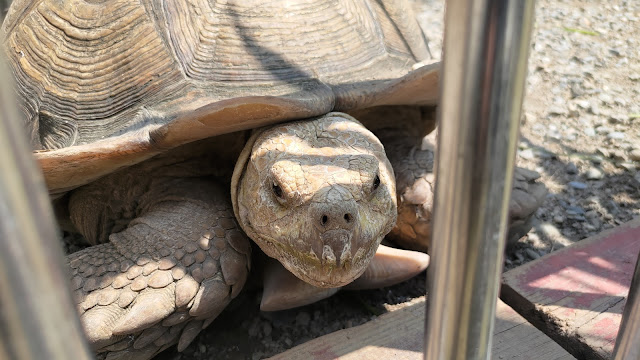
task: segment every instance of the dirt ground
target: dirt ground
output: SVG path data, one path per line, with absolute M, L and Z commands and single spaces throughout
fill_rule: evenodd
M 606 2 L 590 0 L 539 0 L 536 9 L 536 23 L 533 36 L 517 163 L 541 174 L 541 180 L 549 189 L 549 196 L 536 214 L 534 227 L 505 258 L 505 269 L 512 268 L 606 229 L 630 220 L 640 212 L 640 172 L 636 172 L 640 159 L 640 67 L 639 60 L 640 22 L 640 2 L 616 0 Z M 403 284 L 374 291 L 342 292 L 327 300 L 295 310 L 267 313 L 258 311 L 260 292 L 246 292 L 181 354 L 170 348 L 156 358 L 165 360 L 192 359 L 263 359 L 324 334 L 364 323 L 385 312 L 392 311 L 425 294 L 425 278 L 423 274 Z M 438 59 L 441 52 L 444 6 L 442 0 L 423 0 L 418 6 L 422 26 L 429 37 L 432 54 Z

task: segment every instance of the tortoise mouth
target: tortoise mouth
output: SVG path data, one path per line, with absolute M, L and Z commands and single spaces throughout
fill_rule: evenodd
M 323 246 L 321 256 L 317 256 L 314 251 L 303 252 L 289 245 L 270 239 L 262 238 L 256 242 L 267 255 L 277 260 L 290 272 L 300 279 L 314 286 L 324 288 L 334 288 L 347 285 L 359 277 L 366 269 L 374 255 L 383 237 L 369 239 L 365 244 L 354 249 L 351 244 L 356 243 L 354 237 L 343 230 L 336 230 L 325 235 L 339 244 L 344 243 L 342 249 L 348 249 L 348 252 L 343 252 L 341 258 L 336 258 L 333 249 L 328 245 Z

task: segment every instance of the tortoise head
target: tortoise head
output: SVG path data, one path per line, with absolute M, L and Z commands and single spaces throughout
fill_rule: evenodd
M 283 124 L 254 133 L 244 149 L 236 165 L 232 181 L 232 198 L 235 215 L 244 230 L 268 256 L 275 258 L 288 270 L 302 280 L 318 287 L 339 287 L 351 282 L 364 272 L 382 239 L 394 226 L 397 215 L 394 174 L 380 141 L 360 123 L 349 115 L 338 113 L 330 113 L 319 118 Z

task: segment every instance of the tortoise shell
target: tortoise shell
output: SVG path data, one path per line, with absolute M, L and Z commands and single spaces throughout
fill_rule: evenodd
M 109 0 L 15 0 L 3 24 L 4 44 L 21 102 L 25 123 L 51 193 L 60 193 L 94 180 L 117 169 L 134 164 L 179 145 L 212 136 L 293 119 L 311 117 L 333 111 L 347 111 L 380 105 L 431 104 L 437 102 L 437 65 L 417 67 L 417 63 L 428 58 L 427 43 L 407 1 L 400 0 L 302 0 L 280 1 L 250 0 Z

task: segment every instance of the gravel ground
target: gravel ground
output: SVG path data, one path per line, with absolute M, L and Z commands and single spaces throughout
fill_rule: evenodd
M 515 249 L 506 256 L 505 269 L 513 268 L 606 229 L 630 220 L 640 212 L 640 173 L 636 170 L 640 163 L 640 68 L 638 43 L 640 39 L 640 1 L 613 0 L 608 2 L 591 0 L 538 0 L 536 11 L 536 20 L 529 64 L 529 75 L 523 113 L 517 162 L 519 166 L 540 172 L 542 181 L 549 189 L 548 197 L 536 214 L 534 228 L 516 244 Z M 425 293 L 425 276 L 421 275 L 403 284 L 374 291 L 342 292 L 331 298 L 299 309 L 269 313 L 259 312 L 260 290 L 245 290 L 221 316 L 181 354 L 171 347 L 156 358 L 166 360 L 193 359 L 263 359 L 324 334 L 364 323 L 384 313 L 407 306 L 423 297 Z M 419 6 L 421 23 L 429 39 L 432 53 L 437 60 L 441 54 L 444 6 L 442 0 L 421 0 Z
M 507 266 L 516 265 L 630 220 L 640 212 L 639 201 L 640 173 L 636 171 L 640 157 L 640 107 L 638 102 L 640 73 L 638 45 L 640 30 L 640 3 L 636 1 L 606 1 L 539 1 L 536 15 L 536 25 L 530 58 L 528 83 L 522 123 L 522 134 L 518 154 L 518 164 L 539 172 L 551 194 L 537 213 L 538 224 L 521 243 L 521 250 L 508 258 Z

